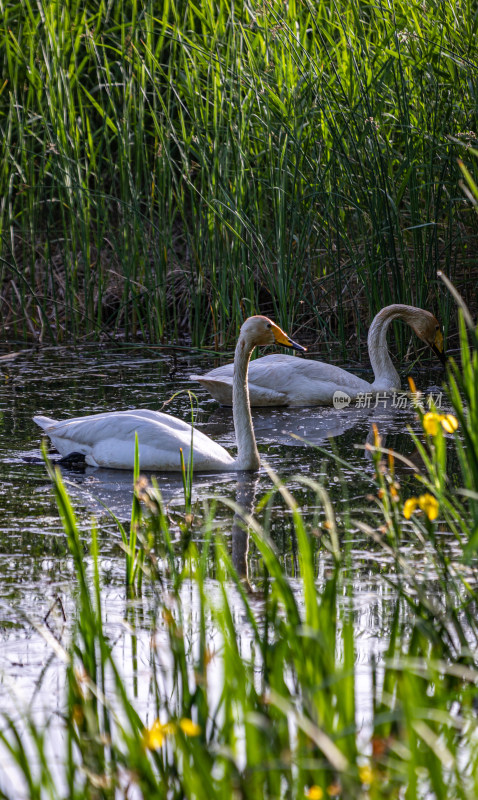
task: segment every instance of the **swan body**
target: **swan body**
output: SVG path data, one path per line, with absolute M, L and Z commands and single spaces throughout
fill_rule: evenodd
M 346 393 L 353 401 L 361 393 L 400 390 L 400 380 L 389 354 L 386 341 L 387 330 L 393 319 L 401 319 L 409 324 L 418 336 L 430 346 L 440 358 L 444 361 L 443 338 L 438 321 L 430 312 L 411 306 L 396 304 L 383 308 L 372 321 L 368 337 L 368 350 L 374 374 L 374 381 L 370 383 L 339 367 L 322 362 L 302 359 L 282 354 L 273 354 L 257 359 L 250 364 L 248 375 L 250 406 L 308 406 L 332 404 L 336 392 Z M 201 376 L 192 374 L 191 379 L 200 382 L 214 398 L 224 405 L 231 405 L 234 364 L 226 364 Z
M 138 436 L 141 468 L 145 470 L 161 469 L 167 471 L 174 471 L 180 468 L 178 448 L 182 448 L 185 461 L 187 463 L 191 442 L 191 425 L 165 413 L 138 409 L 129 411 L 109 412 L 60 421 L 41 416 L 34 417 L 34 421 L 47 433 L 52 443 L 62 456 L 67 456 L 74 452 L 84 455 L 87 465 L 114 468 L 132 468 L 134 464 L 135 432 Z M 225 449 L 196 428 L 193 435 L 194 469 L 201 471 L 216 469 L 233 469 L 234 459 Z
M 194 471 L 231 471 L 257 469 L 260 463 L 251 417 L 247 385 L 247 374 L 250 356 L 256 345 L 278 344 L 300 350 L 305 350 L 293 341 L 277 326 L 265 317 L 257 316 L 248 319 L 242 326 L 235 353 L 235 375 L 233 383 L 233 413 L 238 449 L 237 457 L 233 458 L 227 450 L 206 435 L 189 424 L 173 416 L 160 412 L 143 409 L 103 413 L 59 421 L 40 415 L 33 418 L 49 437 L 56 448 L 63 457 L 76 453 L 82 454 L 89 466 L 123 469 L 134 469 L 135 433 L 138 438 L 140 467 L 145 470 L 181 471 L 180 448 L 186 464 L 189 460 L 192 442 Z
M 321 362 L 297 358 L 283 354 L 271 354 L 253 361 L 249 368 L 249 393 L 251 406 L 301 406 L 330 405 L 335 391 L 347 392 L 353 400 L 358 393 L 371 391 L 371 385 L 366 381 L 338 367 Z M 231 405 L 233 374 L 233 364 L 226 364 L 202 376 L 190 376 L 195 380 L 199 381 L 210 393 L 214 398 L 224 405 Z

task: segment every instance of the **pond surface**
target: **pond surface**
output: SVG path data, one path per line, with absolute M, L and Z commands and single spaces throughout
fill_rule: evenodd
M 188 382 L 188 374 L 206 371 L 220 362 L 184 349 L 178 352 L 148 348 L 112 348 L 86 347 L 77 349 L 49 348 L 19 351 L 15 358 L 0 361 L 0 706 L 16 718 L 24 707 L 49 719 L 62 705 L 63 668 L 36 626 L 42 624 L 49 611 L 48 623 L 60 640 L 74 615 L 74 573 L 40 450 L 41 434 L 31 417 L 38 412 L 57 418 L 138 407 L 165 410 L 190 422 L 189 397 L 182 390 L 192 389 L 197 396 L 196 426 L 233 452 L 235 445 L 231 410 L 219 407 L 199 385 Z M 356 511 L 372 507 L 373 464 L 364 444 L 373 442 L 373 423 L 377 425 L 385 445 L 416 461 L 417 456 L 406 426 L 419 430 L 415 409 L 377 406 L 368 408 L 255 409 L 252 415 L 261 456 L 297 497 L 306 516 L 317 512 L 316 496 L 300 483 L 300 476 L 320 480 L 329 492 L 338 517 L 350 502 Z M 103 583 L 103 604 L 109 632 L 114 635 L 116 654 L 128 681 L 132 678 L 131 641 L 124 621 L 130 612 L 124 585 L 124 561 L 117 524 L 106 509 L 110 509 L 119 519 L 127 522 L 132 502 L 132 473 L 89 468 L 82 471 L 61 469 L 87 542 L 93 515 L 98 523 Z M 353 535 L 348 580 L 353 583 L 357 631 L 360 635 L 358 702 L 361 718 L 366 719 L 370 686 L 368 665 L 372 652 L 378 659 L 388 643 L 383 635 L 396 598 L 387 580 L 394 565 L 357 530 Z M 217 495 L 251 505 L 273 486 L 265 467 L 258 475 L 246 478 L 232 474 L 198 476 L 194 482 L 194 495 L 198 503 Z M 290 575 L 296 574 L 296 549 L 289 512 L 276 499 L 270 531 Z M 157 480 L 170 511 L 183 507 L 183 488 L 179 476 L 158 473 Z M 232 512 L 220 505 L 218 513 L 236 559 L 245 559 L 246 548 L 241 536 L 234 538 Z M 139 671 L 148 669 L 148 603 L 146 596 L 142 610 L 144 652 L 139 631 Z M 419 389 L 437 395 L 441 376 L 438 371 L 414 375 Z M 324 548 L 317 553 L 317 576 L 320 583 L 332 561 Z M 427 562 L 414 552 L 417 573 L 428 579 Z M 413 481 L 411 470 L 397 466 L 403 488 Z M 8 792 L 14 777 L 8 770 L 0 780 L 0 790 Z M 247 566 L 252 583 L 257 574 L 253 548 Z M 212 579 L 209 591 L 216 591 Z

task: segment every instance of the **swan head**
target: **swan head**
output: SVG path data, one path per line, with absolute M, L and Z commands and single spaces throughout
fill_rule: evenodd
M 429 346 L 444 365 L 446 362 L 446 355 L 444 347 L 444 343 L 443 334 L 439 323 L 432 313 L 421 309 L 419 314 L 417 309 L 410 324 L 417 336 Z
M 265 345 L 276 344 L 303 352 L 307 351 L 304 347 L 295 342 L 283 331 L 278 326 L 265 316 L 257 315 L 247 319 L 242 325 L 241 330 L 240 338 L 246 342 L 248 346 L 252 348 L 258 345 Z

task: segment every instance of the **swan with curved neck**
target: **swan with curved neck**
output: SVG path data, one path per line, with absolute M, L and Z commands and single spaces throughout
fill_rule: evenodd
M 246 320 L 242 326 L 235 351 L 233 388 L 233 412 L 237 446 L 237 457 L 233 458 L 223 447 L 187 423 L 173 416 L 160 412 L 143 409 L 98 414 L 59 421 L 36 415 L 33 420 L 45 431 L 60 454 L 65 458 L 79 453 L 90 466 L 124 469 L 134 469 L 135 433 L 138 437 L 140 466 L 142 470 L 181 471 L 180 447 L 187 464 L 190 454 L 192 441 L 194 471 L 225 471 L 256 470 L 260 464 L 250 410 L 247 377 L 251 353 L 257 345 L 276 344 L 301 351 L 305 349 L 291 340 L 278 326 L 264 316 L 254 316 Z
M 370 383 L 339 367 L 322 362 L 302 359 L 280 354 L 269 355 L 256 360 L 251 364 L 249 372 L 249 393 L 251 406 L 295 406 L 328 405 L 333 403 L 334 394 L 339 391 L 347 394 L 354 400 L 358 394 L 400 390 L 400 379 L 391 359 L 387 346 L 386 337 L 390 323 L 397 318 L 406 322 L 421 340 L 430 346 L 441 360 L 445 360 L 443 337 L 438 321 L 430 312 L 409 305 L 395 304 L 383 308 L 375 317 L 370 327 L 368 338 L 369 355 L 374 375 L 374 381 Z M 202 376 L 192 375 L 191 379 L 199 382 L 222 404 L 231 406 L 234 364 L 226 364 Z

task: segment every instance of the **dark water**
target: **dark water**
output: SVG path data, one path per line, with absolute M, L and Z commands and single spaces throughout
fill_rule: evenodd
M 48 644 L 35 628 L 53 608 L 49 621 L 62 636 L 74 613 L 72 565 L 40 453 L 40 430 L 31 420 L 36 412 L 58 418 L 138 407 L 165 410 L 190 422 L 191 414 L 186 393 L 171 398 L 178 390 L 192 389 L 198 397 L 197 426 L 231 451 L 235 449 L 231 409 L 220 408 L 199 385 L 188 382 L 189 373 L 205 371 L 218 363 L 192 353 L 142 349 L 102 349 L 91 347 L 76 350 L 60 349 L 22 350 L 13 360 L 0 360 L 0 706 L 16 714 L 26 707 L 35 713 L 47 715 L 61 705 L 63 673 Z M 349 503 L 356 511 L 372 509 L 373 466 L 365 445 L 373 440 L 373 423 L 377 425 L 385 445 L 416 461 L 417 456 L 406 426 L 420 431 L 414 408 L 372 407 L 350 407 L 341 411 L 330 408 L 253 410 L 253 420 L 261 456 L 297 497 L 306 516 L 312 517 L 318 511 L 315 495 L 300 483 L 301 476 L 320 480 L 328 490 L 339 519 Z M 121 520 L 128 520 L 132 499 L 132 473 L 87 468 L 82 472 L 63 469 L 63 477 L 72 496 L 86 542 L 93 514 L 98 522 L 103 580 L 103 603 L 109 629 L 117 634 L 117 652 L 126 675 L 131 673 L 130 644 L 122 622 L 129 612 L 123 581 L 124 563 L 117 526 L 104 508 L 110 508 Z M 379 657 L 386 643 L 380 635 L 393 608 L 394 592 L 384 580 L 393 565 L 361 533 L 351 530 L 352 569 L 348 579 L 354 584 L 357 631 L 363 634 L 359 658 L 366 666 L 372 653 Z M 242 500 L 260 497 L 273 486 L 265 467 L 253 480 L 240 485 L 236 473 L 196 477 L 194 492 L 198 503 L 214 494 Z M 296 572 L 296 549 L 289 511 L 276 499 L 270 529 L 290 575 Z M 181 509 L 183 490 L 179 476 L 159 474 L 157 479 L 170 510 Z M 420 389 L 438 393 L 440 372 L 414 376 Z M 320 581 L 331 561 L 326 549 L 318 555 L 317 574 Z M 220 505 L 218 513 L 231 540 L 232 512 Z M 413 481 L 411 470 L 396 465 L 403 488 Z M 369 685 L 357 686 L 365 715 Z M 418 571 L 427 579 L 426 566 L 414 552 Z M 145 598 L 144 648 L 149 636 Z M 249 576 L 254 580 L 255 564 L 252 550 Z M 239 539 L 231 544 L 240 553 L 242 545 Z

